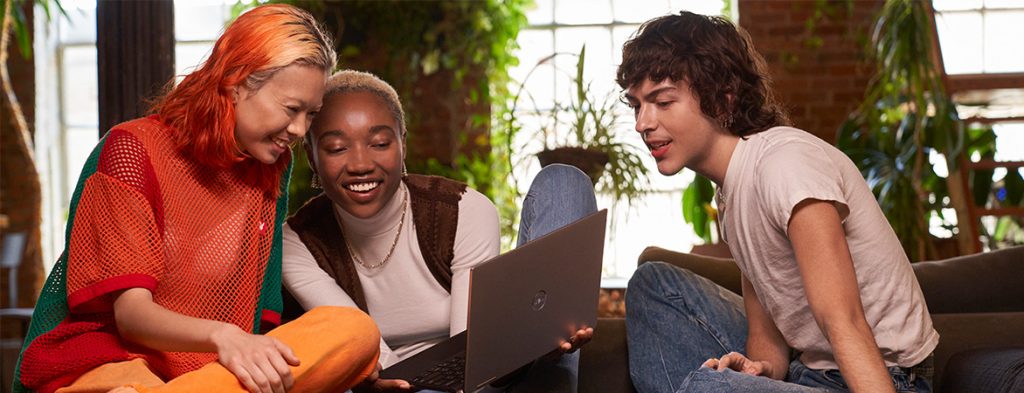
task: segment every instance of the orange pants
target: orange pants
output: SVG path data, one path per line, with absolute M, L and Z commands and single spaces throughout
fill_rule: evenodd
M 300 366 L 290 368 L 295 382 L 289 392 L 339 392 L 347 390 L 364 379 L 375 369 L 379 352 L 379 332 L 372 319 L 360 310 L 347 307 L 317 307 L 302 316 L 267 333 L 289 346 L 300 360 Z M 69 386 L 57 390 L 58 393 L 131 392 L 145 392 L 172 393 L 187 392 L 248 392 L 235 376 L 219 363 L 213 362 L 199 369 L 179 376 L 165 383 L 149 369 L 145 359 L 136 359 L 129 361 L 113 363 L 100 366 L 85 373 Z

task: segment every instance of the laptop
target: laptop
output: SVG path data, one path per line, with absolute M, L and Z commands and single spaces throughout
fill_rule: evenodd
M 595 327 L 604 245 L 607 210 L 603 209 L 573 223 L 474 267 L 471 271 L 467 330 L 447 340 L 389 367 L 381 372 L 380 378 L 406 380 L 416 388 L 455 392 L 476 392 L 492 382 L 557 349 L 562 340 L 566 340 L 580 328 Z

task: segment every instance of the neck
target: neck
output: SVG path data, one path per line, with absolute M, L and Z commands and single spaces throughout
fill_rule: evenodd
M 714 142 L 710 144 L 705 156 L 706 158 L 699 163 L 692 165 L 691 169 L 701 175 L 706 177 L 720 187 L 724 182 L 730 161 L 735 150 L 740 140 L 738 136 L 722 131 L 723 133 Z

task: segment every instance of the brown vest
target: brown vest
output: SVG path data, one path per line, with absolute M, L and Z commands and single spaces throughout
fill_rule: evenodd
M 410 194 L 411 211 L 420 249 L 426 265 L 436 280 L 446 291 L 450 292 L 452 276 L 451 266 L 454 256 L 454 245 L 458 220 L 458 205 L 467 186 L 463 183 L 437 176 L 408 175 L 404 180 Z M 311 253 L 321 269 L 328 273 L 365 313 L 369 311 L 359 278 L 339 225 L 332 211 L 332 202 L 324 193 L 309 201 L 288 219 L 288 223 Z M 289 306 L 289 298 L 286 302 L 286 310 Z

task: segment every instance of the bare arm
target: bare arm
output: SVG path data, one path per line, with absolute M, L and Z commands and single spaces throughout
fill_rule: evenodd
M 817 324 L 831 345 L 841 372 L 853 392 L 894 392 L 894 387 L 888 374 L 871 330 L 865 318 L 856 276 L 838 211 L 831 202 L 809 199 L 800 203 L 795 207 L 789 223 L 789 236 L 800 270 L 808 302 Z
M 119 333 L 126 340 L 156 350 L 182 352 L 217 352 L 218 361 L 234 374 L 252 392 L 283 392 L 292 385 L 293 380 L 289 366 L 297 366 L 299 361 L 290 348 L 276 339 L 266 336 L 249 334 L 237 326 L 227 323 L 190 317 L 169 310 L 153 302 L 152 292 L 143 288 L 132 288 L 120 293 L 114 301 L 114 314 Z
M 747 277 L 742 277 L 742 292 L 748 321 L 747 356 L 752 360 L 766 363 L 760 375 L 764 375 L 773 379 L 782 380 L 788 372 L 789 353 L 790 349 L 773 321 L 767 313 L 757 297 L 754 289 Z

